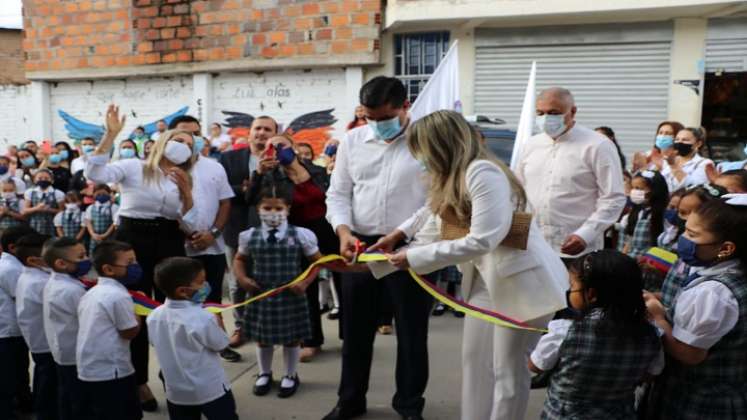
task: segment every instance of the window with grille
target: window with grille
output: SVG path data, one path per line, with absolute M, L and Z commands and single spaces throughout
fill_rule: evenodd
M 449 32 L 431 32 L 427 33 L 407 34 L 395 34 L 395 76 L 402 80 L 407 89 L 409 101 L 414 102 L 420 92 L 448 50 L 449 46 Z

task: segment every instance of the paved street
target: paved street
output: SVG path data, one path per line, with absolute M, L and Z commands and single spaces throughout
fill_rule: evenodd
M 224 364 L 232 383 L 241 419 L 274 420 L 318 420 L 332 408 L 336 400 L 336 392 L 339 376 L 341 343 L 337 337 L 337 322 L 324 320 L 327 343 L 321 356 L 312 363 L 300 365 L 299 372 L 302 384 L 297 395 L 287 400 L 279 400 L 274 393 L 262 398 L 255 397 L 251 392 L 257 370 L 253 345 L 247 345 L 239 349 L 245 360 L 237 364 L 228 363 Z M 461 375 L 460 361 L 462 320 L 454 318 L 450 312 L 441 317 L 431 318 L 430 333 L 431 377 L 426 395 L 427 402 L 424 417 L 428 420 L 453 420 L 459 418 Z M 361 419 L 368 420 L 395 420 L 399 418 L 390 407 L 390 400 L 394 390 L 394 369 L 396 350 L 394 336 L 377 336 L 374 366 L 372 372 L 368 404 L 369 414 Z M 165 411 L 163 393 L 157 378 L 157 365 L 152 364 L 151 384 L 162 407 L 158 413 L 145 415 L 145 420 L 168 419 Z M 537 419 L 545 395 L 543 391 L 532 392 L 527 419 Z M 274 364 L 276 373 L 282 369 L 281 351 L 276 351 Z

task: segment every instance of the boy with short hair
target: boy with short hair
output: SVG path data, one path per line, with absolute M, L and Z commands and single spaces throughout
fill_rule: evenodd
M 79 329 L 78 330 L 76 355 L 78 378 L 82 381 L 95 418 L 111 420 L 140 420 L 142 416 L 138 395 L 138 387 L 135 377 L 135 371 L 131 361 L 130 342 L 139 332 L 140 326 L 134 312 L 134 303 L 126 287 L 133 286 L 139 282 L 142 276 L 142 268 L 138 265 L 132 245 L 119 241 L 104 241 L 98 245 L 93 254 L 93 265 L 99 276 L 96 285 L 81 298 L 78 308 Z
M 56 420 L 58 416 L 58 404 L 56 404 L 58 392 L 57 379 L 57 369 L 44 331 L 43 310 L 43 291 L 50 278 L 42 256 L 43 245 L 50 237 L 42 234 L 32 233 L 23 237 L 18 241 L 16 246 L 18 258 L 24 266 L 23 270 L 18 280 L 16 291 L 16 312 L 19 326 L 34 361 L 33 382 L 34 410 L 38 420 Z
M 77 420 L 87 418 L 87 406 L 81 382 L 78 378 L 76 363 L 76 345 L 79 326 L 78 313 L 78 304 L 87 290 L 80 279 L 90 271 L 92 265 L 86 254 L 85 247 L 73 238 L 56 238 L 47 242 L 43 249 L 43 257 L 47 266 L 54 272 L 43 290 L 43 306 L 44 328 L 54 360 L 57 365 L 60 409 L 60 420 Z
M 167 297 L 165 304 L 155 309 L 147 318 L 147 324 L 150 342 L 155 348 L 164 378 L 169 415 L 172 420 L 189 419 L 199 419 L 201 413 L 209 420 L 227 420 L 238 419 L 235 402 L 219 356 L 220 351 L 228 347 L 229 340 L 226 334 L 218 325 L 216 317 L 202 308 L 202 304 L 210 293 L 210 286 L 205 280 L 205 271 L 201 262 L 185 257 L 173 257 L 163 261 L 155 268 L 155 284 Z
M 84 217 L 84 221 L 91 239 L 89 247 L 89 254 L 93 255 L 94 250 L 98 244 L 112 236 L 116 228 L 116 220 L 119 207 L 113 203 L 111 198 L 112 190 L 107 184 L 97 184 L 94 189 L 94 196 L 95 202 L 87 208 Z
M 0 360 L 10 364 L 11 369 L 5 369 L 0 376 L 0 419 L 14 419 L 13 408 L 14 399 L 20 396 L 18 391 L 21 391 L 19 384 L 25 381 L 25 392 L 28 388 L 28 351 L 17 322 L 15 305 L 17 281 L 23 269 L 22 265 L 16 256 L 16 245 L 20 238 L 34 231 L 29 227 L 25 225 L 9 228 L 3 232 L 0 241 L 3 251 L 0 257 Z

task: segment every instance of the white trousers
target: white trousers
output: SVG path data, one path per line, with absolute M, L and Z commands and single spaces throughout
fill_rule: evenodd
M 524 419 L 529 397 L 531 378 L 530 372 L 527 367 L 528 354 L 536 345 L 540 337 L 539 333 L 522 331 L 500 327 L 472 317 L 466 317 L 464 321 L 463 344 L 463 374 L 461 420 L 520 420 Z M 475 272 L 472 289 L 468 296 L 467 303 L 484 308 L 493 308 L 493 302 L 482 278 Z M 545 327 L 552 318 L 552 314 L 530 322 L 532 326 Z

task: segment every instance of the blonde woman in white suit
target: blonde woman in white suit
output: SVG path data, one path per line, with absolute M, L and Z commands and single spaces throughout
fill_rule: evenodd
M 414 237 L 410 246 L 390 255 L 390 262 L 401 270 L 410 267 L 422 275 L 456 264 L 463 273 L 463 294 L 470 304 L 497 311 L 537 327 L 545 327 L 556 311 L 566 306 L 564 291 L 568 289 L 568 276 L 565 267 L 557 255 L 545 241 L 535 225 L 531 223 L 526 250 L 501 245 L 512 224 L 514 212 L 523 210 L 526 204 L 525 192 L 511 171 L 487 151 L 476 130 L 469 125 L 460 114 L 449 111 L 438 111 L 421 119 L 408 130 L 407 141 L 411 152 L 423 165 L 430 182 L 428 204 L 413 216 L 415 228 L 410 232 L 395 230 L 372 247 L 389 253 L 397 242 Z M 530 389 L 530 374 L 527 368 L 527 354 L 540 337 L 538 333 L 502 328 L 474 318 L 466 318 L 463 339 L 463 376 L 461 416 L 463 420 L 515 420 L 524 418 Z M 455 226 L 460 227 L 463 236 L 448 240 Z

